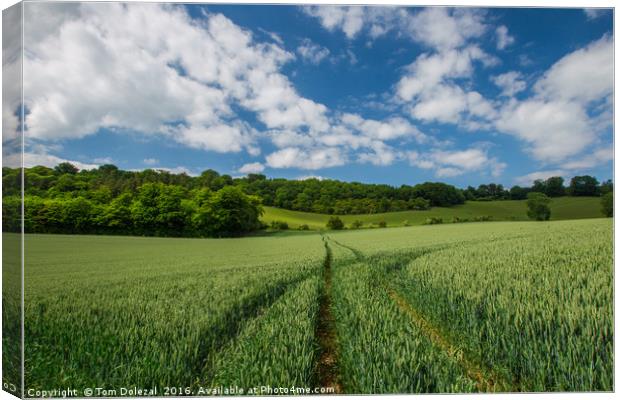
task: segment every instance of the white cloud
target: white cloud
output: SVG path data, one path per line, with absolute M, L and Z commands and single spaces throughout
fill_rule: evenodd
M 168 172 L 172 174 L 185 174 L 191 176 L 198 176 L 198 173 L 195 172 L 185 167 L 181 166 L 180 166 L 170 168 L 164 167 L 158 167 L 154 168 L 155 170 Z
M 434 169 L 437 177 L 452 177 L 475 171 L 486 171 L 494 177 L 500 176 L 504 171 L 506 164 L 499 161 L 495 158 L 488 156 L 487 151 L 481 148 L 471 148 L 464 150 L 441 150 L 437 149 L 421 154 L 416 151 L 409 152 L 407 156 L 411 165 L 424 169 Z
M 467 104 L 466 95 L 460 87 L 453 85 L 437 85 L 430 91 L 426 92 L 421 96 L 419 101 L 411 108 L 411 115 L 416 118 L 425 121 L 437 121 L 445 123 L 458 123 L 461 115 L 467 108 Z
M 351 7 L 335 6 L 307 6 L 303 8 L 304 12 L 311 16 L 318 18 L 325 29 L 332 31 L 337 29 L 342 31 L 348 38 L 353 38 L 361 31 L 365 20 L 366 7 L 355 6 Z
M 99 157 L 101 158 L 97 158 L 93 159 L 93 162 L 97 164 L 112 164 L 114 163 L 114 159 L 110 157 Z
M 411 114 L 414 118 L 426 121 L 437 121 L 445 123 L 457 123 L 469 114 L 475 117 L 487 119 L 492 118 L 490 103 L 477 92 L 467 92 L 460 87 L 455 80 L 471 77 L 474 70 L 473 61 L 478 61 L 487 66 L 493 65 L 498 61 L 473 44 L 460 50 L 445 50 L 439 53 L 430 54 L 426 53 L 421 55 L 408 67 L 408 71 L 396 85 L 396 94 L 398 100 L 407 104 Z
M 510 71 L 505 73 L 491 77 L 491 81 L 502 90 L 502 96 L 512 97 L 516 94 L 526 89 L 527 85 L 523 78 L 522 74 L 517 71 Z
M 143 160 L 143 163 L 146 165 L 155 165 L 159 163 L 159 160 L 155 158 L 147 158 Z
M 281 36 L 274 32 L 268 31 L 262 28 L 258 28 L 258 30 L 266 35 L 275 42 L 282 47 L 284 46 L 284 42 Z
M 549 170 L 532 172 L 532 173 L 515 178 L 515 184 L 523 186 L 531 186 L 535 180 L 545 180 L 551 177 L 558 176 L 565 178 L 567 173 L 565 170 L 558 169 L 556 170 Z
M 531 99 L 521 102 L 512 102 L 500 111 L 500 118 L 495 122 L 499 130 L 516 136 L 528 144 L 526 148 L 536 159 L 549 163 L 558 162 L 566 158 L 577 154 L 594 142 L 595 135 L 589 130 L 588 117 L 582 107 L 575 103 L 559 101 L 546 101 L 535 99 Z
M 509 34 L 506 26 L 502 25 L 498 27 L 497 26 L 496 31 L 495 30 L 497 42 L 496 46 L 498 50 L 502 50 L 511 45 L 515 42 L 514 37 Z
M 253 162 L 255 163 L 247 163 L 242 166 L 237 172 L 245 174 L 256 173 L 254 174 L 263 172 L 265 168 L 262 164 L 258 162 Z
M 452 49 L 462 46 L 470 39 L 480 37 L 488 27 L 483 23 L 484 13 L 478 10 L 461 8 L 433 7 L 424 8 L 416 12 L 410 12 L 407 8 L 384 6 L 305 6 L 301 9 L 307 14 L 318 19 L 322 26 L 329 31 L 342 31 L 349 39 L 353 39 L 363 31 L 367 32 L 371 39 L 375 39 L 392 31 L 399 35 L 423 44 L 431 48 L 443 50 Z
M 17 151 L 21 146 L 21 141 L 20 120 L 18 110 L 21 103 L 21 24 L 13 22 L 22 20 L 22 7 L 17 5 L 3 10 L 2 16 L 3 20 L 2 31 L 3 37 L 2 46 L 2 128 L 3 154 L 8 155 L 13 151 Z M 3 165 L 9 165 L 5 163 Z
M 590 169 L 613 160 L 614 156 L 613 145 L 609 144 L 608 146 L 599 148 L 579 159 L 574 160 L 567 162 L 562 165 L 563 168 L 571 170 L 585 170 Z
M 315 175 L 303 175 L 305 176 L 300 176 L 295 179 L 301 181 L 305 180 L 314 179 L 321 181 L 329 178 L 326 178 L 321 176 Z
M 583 10 L 588 20 L 593 20 L 602 16 L 606 14 L 605 13 L 609 12 L 609 9 L 597 8 L 585 8 Z
M 400 117 L 389 117 L 381 121 L 363 118 L 357 114 L 346 113 L 341 116 L 341 122 L 346 126 L 358 132 L 364 137 L 377 140 L 386 141 L 408 137 L 415 139 L 419 143 L 424 143 L 428 141 L 428 137 L 408 121 Z
M 376 141 L 369 147 L 373 150 L 370 152 L 363 152 L 358 155 L 358 161 L 364 163 L 370 163 L 377 166 L 384 166 L 391 165 L 395 161 L 401 157 L 401 154 L 391 147 L 386 145 L 382 142 Z
M 613 46 L 611 40 L 607 35 L 589 45 L 565 56 L 555 63 L 534 85 L 535 94 L 530 98 L 520 101 L 510 100 L 501 109 L 495 125 L 500 131 L 514 135 L 527 143 L 526 149 L 537 159 L 547 164 L 565 161 L 569 157 L 577 156 L 598 141 L 599 130 L 604 128 L 611 119 L 610 114 L 611 104 L 608 100 L 613 90 Z M 598 109 L 589 109 L 590 104 L 600 104 Z
M 26 79 L 24 83 L 26 103 L 30 111 L 26 121 L 30 139 L 44 141 L 79 138 L 95 133 L 100 128 L 135 131 L 148 135 L 166 135 L 187 146 L 218 152 L 248 152 L 255 155 L 259 152 L 255 142 L 257 134 L 249 125 L 241 123 L 233 110 L 237 106 L 254 113 L 268 128 L 322 131 L 329 129 L 327 107 L 300 96 L 279 69 L 294 56 L 272 43 L 257 43 L 251 33 L 240 28 L 222 15 L 209 13 L 200 23 L 188 16 L 183 7 L 152 4 L 119 4 L 103 3 L 81 4 L 65 15 L 64 8 L 45 7 L 47 13 L 39 12 L 40 3 L 29 3 L 26 35 L 27 55 L 24 66 Z M 62 14 L 61 27 L 45 35 L 35 28 L 53 13 Z
M 484 14 L 473 9 L 459 8 L 433 7 L 426 7 L 411 17 L 406 19 L 404 23 L 412 38 L 432 48 L 443 50 L 453 49 L 465 45 L 469 39 L 480 37 L 485 32 L 487 27 L 483 22 Z
M 98 168 L 98 164 L 83 163 L 79 161 L 66 159 L 49 154 L 27 152 L 23 154 L 23 166 L 26 168 L 37 166 L 44 166 L 52 168 L 63 162 L 69 162 L 81 170 L 83 169 L 88 170 Z M 14 153 L 4 157 L 3 162 L 6 165 L 17 166 L 21 165 L 21 153 Z
M 606 35 L 600 39 L 593 42 L 584 48 L 575 51 L 565 56 L 554 64 L 534 86 L 534 90 L 542 97 L 548 99 L 559 99 L 567 101 L 576 101 L 582 103 L 586 103 L 603 98 L 613 92 L 614 56 L 613 39 Z
M 317 44 L 306 38 L 300 44 L 297 49 L 297 53 L 305 60 L 313 64 L 317 65 L 321 63 L 324 59 L 328 57 L 330 53 L 329 49 L 328 49 Z
M 268 166 L 274 168 L 295 168 L 313 170 L 338 166 L 346 164 L 346 159 L 339 149 L 334 147 L 310 149 L 304 149 L 292 147 L 288 147 L 277 151 L 267 156 L 266 161 Z

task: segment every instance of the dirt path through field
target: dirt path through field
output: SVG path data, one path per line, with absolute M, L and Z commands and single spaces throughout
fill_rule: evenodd
M 493 392 L 510 391 L 510 386 L 492 372 L 484 371 L 481 367 L 466 356 L 463 351 L 453 344 L 444 336 L 438 328 L 434 326 L 419 312 L 410 304 L 394 289 L 388 283 L 386 278 L 382 286 L 386 291 L 387 295 L 393 300 L 400 310 L 409 316 L 412 322 L 418 326 L 423 334 L 428 337 L 431 342 L 458 362 L 463 368 L 467 376 L 471 379 L 476 382 L 477 389 L 482 392 Z M 351 251 L 359 262 L 372 263 L 372 257 L 365 257 L 362 252 L 352 247 L 343 244 L 329 238 L 329 241 L 339 246 Z M 444 247 L 440 247 L 429 251 L 416 252 L 407 258 L 407 263 L 420 256 L 435 251 L 440 250 Z M 401 271 L 403 264 L 398 268 L 393 266 L 387 269 L 385 278 L 392 272 Z
M 323 269 L 323 273 L 324 285 L 320 300 L 319 317 L 315 334 L 318 339 L 320 348 L 319 359 L 317 365 L 317 375 L 318 385 L 325 388 L 333 388 L 336 395 L 342 393 L 342 388 L 339 381 L 337 362 L 338 353 L 337 338 L 333 314 L 331 309 L 332 305 L 332 298 L 331 294 L 332 286 L 332 273 L 331 269 L 332 265 L 332 253 L 326 238 L 324 238 L 326 253 Z

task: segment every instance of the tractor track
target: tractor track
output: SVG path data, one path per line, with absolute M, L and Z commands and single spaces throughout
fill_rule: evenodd
M 484 370 L 481 366 L 466 356 L 463 350 L 453 344 L 441 331 L 431 323 L 403 297 L 393 288 L 388 284 L 386 279 L 382 285 L 387 295 L 396 305 L 401 312 L 405 313 L 409 318 L 431 342 L 459 364 L 463 369 L 466 375 L 476 383 L 476 388 L 481 392 L 503 392 L 510 391 L 511 386 L 493 372 Z M 326 247 L 329 240 L 333 243 L 352 252 L 358 262 L 370 264 L 372 261 L 372 257 L 368 257 L 358 250 L 354 248 L 340 243 L 330 238 L 326 238 Z M 441 246 L 428 251 L 417 252 L 408 257 L 403 263 L 407 263 L 423 255 L 447 248 L 448 246 Z M 390 274 L 402 270 L 403 265 L 393 266 L 387 269 L 385 273 Z
M 316 373 L 317 385 L 324 388 L 333 388 L 333 394 L 341 394 L 342 392 L 338 371 L 338 348 L 337 335 L 335 325 L 335 320 L 332 311 L 332 252 L 327 239 L 323 237 L 326 254 L 323 266 L 323 286 L 320 298 L 319 313 L 315 334 L 319 347 L 319 353 L 316 368 Z

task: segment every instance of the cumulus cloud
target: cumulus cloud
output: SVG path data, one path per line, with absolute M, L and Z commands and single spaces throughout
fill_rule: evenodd
M 435 49 L 442 50 L 452 49 L 463 46 L 468 40 L 482 36 L 488 27 L 483 22 L 484 14 L 481 10 L 462 8 L 429 7 L 421 10 L 411 17 L 407 18 L 404 24 L 411 37 L 415 40 Z
M 515 184 L 523 186 L 531 186 L 535 180 L 545 180 L 551 177 L 558 176 L 566 178 L 567 171 L 560 169 L 555 170 L 551 170 L 539 171 L 534 172 L 515 178 Z
M 597 126 L 605 126 L 599 118 L 608 119 L 611 103 L 607 101 L 613 90 L 613 44 L 609 37 L 605 36 L 589 45 L 565 56 L 555 63 L 534 85 L 534 95 L 522 101 L 509 101 L 500 110 L 496 125 L 499 130 L 514 135 L 528 144 L 527 150 L 537 159 L 546 163 L 557 163 L 578 155 L 598 141 Z M 590 110 L 589 105 L 603 102 L 599 110 Z M 589 110 L 597 115 L 593 117 L 589 114 Z
M 496 46 L 498 50 L 502 50 L 511 45 L 515 42 L 514 37 L 509 34 L 507 26 L 502 25 L 497 27 L 495 32 L 497 41 Z
M 585 170 L 590 169 L 605 163 L 612 161 L 614 157 L 613 145 L 609 144 L 608 146 L 602 147 L 596 149 L 592 152 L 579 159 L 577 159 L 564 163 L 562 167 L 569 170 Z
M 26 168 L 37 166 L 43 166 L 52 168 L 63 162 L 69 162 L 81 170 L 88 170 L 98 168 L 99 164 L 86 163 L 43 153 L 25 152 L 23 155 L 23 166 Z M 3 157 L 7 159 L 3 160 L 3 164 L 13 166 L 22 166 L 21 153 L 14 153 Z
M 436 149 L 422 154 L 416 151 L 409 152 L 407 156 L 411 165 L 424 169 L 434 169 L 436 177 L 452 177 L 475 171 L 485 171 L 489 173 L 494 177 L 501 176 L 507 164 L 498 161 L 496 158 L 488 156 L 487 151 L 481 148 L 471 148 L 464 150 L 442 150 Z
M 155 158 L 147 158 L 143 160 L 143 163 L 146 165 L 155 165 L 159 163 L 159 160 Z
M 321 181 L 329 178 L 326 178 L 321 176 L 315 175 L 303 175 L 305 176 L 300 176 L 295 179 L 301 181 L 305 180 L 314 179 Z
M 534 86 L 534 90 L 543 98 L 588 103 L 605 97 L 613 92 L 614 62 L 613 39 L 606 35 L 583 48 L 575 51 L 565 56 L 555 63 Z
M 329 49 L 328 49 L 317 44 L 306 38 L 301 43 L 298 47 L 297 52 L 303 59 L 312 64 L 317 65 L 321 63 L 324 59 L 328 57 L 330 53 Z
M 265 167 L 259 162 L 255 162 L 251 163 L 247 163 L 245 164 L 240 168 L 239 168 L 238 172 L 245 174 L 256 173 L 260 173 L 264 171 Z
M 202 21 L 193 20 L 182 7 L 151 4 L 117 4 L 105 3 L 81 4 L 67 13 L 65 9 L 46 6 L 45 13 L 39 12 L 40 3 L 29 3 L 26 36 L 27 49 L 24 70 L 27 78 L 24 82 L 25 98 L 29 111 L 26 121 L 29 137 L 35 140 L 54 140 L 80 138 L 94 133 L 103 128 L 169 136 L 183 145 L 218 152 L 241 152 L 258 153 L 255 141 L 257 132 L 247 124 L 240 122 L 233 108 L 240 107 L 256 114 L 258 119 L 269 128 L 283 128 L 324 130 L 329 127 L 326 107 L 300 96 L 279 68 L 295 57 L 273 43 L 258 43 L 250 32 L 242 29 L 220 14 L 207 14 Z M 60 21 L 62 27 L 43 35 L 37 27 L 41 24 L 49 24 L 47 20 Z
M 474 70 L 474 62 L 478 62 L 485 66 L 492 66 L 498 62 L 496 58 L 488 54 L 475 45 L 469 45 L 462 49 L 445 50 L 437 53 L 424 53 L 417 57 L 415 61 L 407 67 L 407 72 L 396 85 L 396 94 L 397 100 L 406 103 L 412 117 L 425 121 L 436 121 L 446 123 L 457 123 L 469 116 L 487 119 L 492 117 L 482 112 L 481 105 L 488 111 L 493 109 L 486 106 L 490 103 L 477 92 L 464 90 L 457 82 L 458 79 L 470 78 Z
M 383 6 L 379 7 L 341 6 L 319 6 L 305 6 L 301 9 L 307 14 L 318 19 L 321 25 L 329 31 L 341 31 L 351 40 L 362 32 L 366 32 L 372 39 L 382 36 L 390 32 L 394 32 L 400 36 L 407 37 L 428 47 L 436 49 L 451 49 L 462 46 L 470 39 L 482 36 L 488 27 L 484 23 L 484 12 L 480 10 L 460 8 L 434 7 L 424 8 L 416 12 L 412 12 L 405 8 Z
M 309 15 L 318 18 L 324 28 L 332 31 L 337 29 L 342 31 L 348 38 L 353 38 L 362 30 L 364 23 L 367 18 L 366 13 L 366 7 L 356 6 L 347 7 L 339 6 L 307 6 L 302 9 Z
M 288 147 L 269 154 L 266 158 L 267 165 L 272 168 L 295 168 L 311 170 L 340 166 L 346 163 L 346 157 L 339 148 L 333 147 L 328 147 L 312 149 L 305 149 L 292 147 Z
M 522 74 L 517 71 L 510 71 L 505 73 L 491 77 L 491 81 L 502 90 L 502 96 L 512 97 L 516 94 L 526 89 L 527 85 L 523 78 Z
M 599 8 L 585 8 L 583 10 L 588 20 L 593 20 L 598 18 L 604 15 L 608 12 L 609 12 L 609 9 Z

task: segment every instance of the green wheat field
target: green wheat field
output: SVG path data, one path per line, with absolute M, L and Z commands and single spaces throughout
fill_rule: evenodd
M 25 309 L 25 387 L 35 389 L 58 387 L 181 386 L 191 388 L 217 385 L 331 387 L 338 393 L 411 393 L 549 391 L 613 391 L 613 220 L 600 218 L 549 222 L 495 222 L 318 232 L 229 239 L 190 239 L 26 234 Z M 20 236 L 4 233 L 5 246 L 16 242 Z

